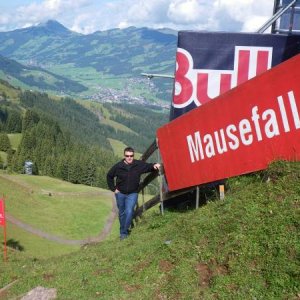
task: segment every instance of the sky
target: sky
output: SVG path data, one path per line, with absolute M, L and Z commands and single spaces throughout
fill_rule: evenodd
M 0 31 L 8 31 L 31 26 L 51 20 L 56 20 L 71 30 L 85 34 L 116 28 L 125 28 L 130 26 L 156 28 L 171 28 L 177 30 L 199 30 L 245 32 L 255 32 L 272 16 L 274 0 L 263 0 L 259 1 L 255 0 L 0 0 Z

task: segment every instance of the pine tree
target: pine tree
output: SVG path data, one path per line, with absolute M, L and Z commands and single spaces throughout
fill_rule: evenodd
M 61 154 L 58 159 L 56 165 L 55 177 L 57 177 L 63 180 L 68 181 L 68 162 L 66 156 L 66 155 Z
M 14 133 L 21 132 L 22 130 L 22 122 L 21 115 L 16 111 L 13 110 L 9 112 L 6 124 L 6 131 L 9 133 Z
M 79 161 L 78 160 L 79 157 L 76 155 L 74 155 L 71 159 L 69 165 L 69 181 L 76 184 L 81 183 L 82 175 L 82 168 Z
M 8 135 L 4 133 L 0 133 L 0 151 L 2 151 L 6 152 L 10 149 L 11 149 L 10 141 L 9 140 Z
M 15 153 L 15 150 L 11 149 L 10 148 L 7 152 L 7 163 L 8 167 L 11 167 L 12 165 L 13 157 Z
M 82 183 L 88 185 L 94 186 L 96 182 L 96 168 L 97 170 L 95 159 L 89 155 L 90 156 L 86 156 L 82 161 L 83 161 L 82 171 L 83 169 L 83 174 Z
M 48 155 L 47 157 L 46 155 L 45 161 L 43 167 L 43 174 L 49 176 L 53 177 L 55 172 L 53 171 L 55 171 L 55 167 L 54 166 L 55 162 L 54 158 L 50 155 Z
M 3 131 L 5 131 L 6 125 L 6 121 L 8 117 L 8 113 L 6 108 L 4 109 L 3 110 L 0 106 L 0 132 Z
M 40 118 L 38 114 L 35 112 L 31 110 L 27 110 L 23 119 L 22 124 L 22 131 L 28 130 L 27 129 L 32 127 L 39 122 Z

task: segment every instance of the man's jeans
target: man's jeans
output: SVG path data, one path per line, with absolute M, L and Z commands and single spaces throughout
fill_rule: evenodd
M 138 197 L 138 193 L 122 194 L 124 193 L 119 192 L 115 194 L 117 205 L 119 212 L 120 232 L 120 238 L 123 239 L 127 237 L 128 235 L 130 226 L 132 221 L 134 208 L 137 202 Z

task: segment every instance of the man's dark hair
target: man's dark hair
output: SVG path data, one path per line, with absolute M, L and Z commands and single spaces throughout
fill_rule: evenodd
M 134 154 L 134 149 L 131 147 L 126 147 L 124 150 L 124 155 L 125 153 L 126 152 L 133 152 Z

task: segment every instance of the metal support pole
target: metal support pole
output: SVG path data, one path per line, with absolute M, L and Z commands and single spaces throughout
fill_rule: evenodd
M 296 3 L 297 0 L 292 0 L 287 6 L 283 7 L 276 12 L 270 19 L 257 30 L 257 33 L 262 33 L 270 26 L 280 17 L 292 6 Z
M 161 212 L 162 215 L 164 215 L 164 211 L 163 198 L 163 188 L 162 177 L 161 170 L 159 170 L 159 174 L 158 178 L 159 182 L 160 196 Z M 159 148 L 157 148 L 157 151 L 158 163 L 162 164 L 161 163 L 161 158 Z M 158 139 L 156 139 L 156 143 L 158 146 Z
M 142 201 L 143 213 L 145 211 L 145 207 L 144 194 L 144 187 L 142 190 Z
M 289 30 L 289 34 L 291 34 L 293 29 L 294 19 L 295 9 L 295 5 L 296 4 L 292 5 L 291 10 L 290 19 Z
M 198 185 L 196 188 L 196 209 L 200 208 L 199 207 L 199 199 L 200 189 Z

